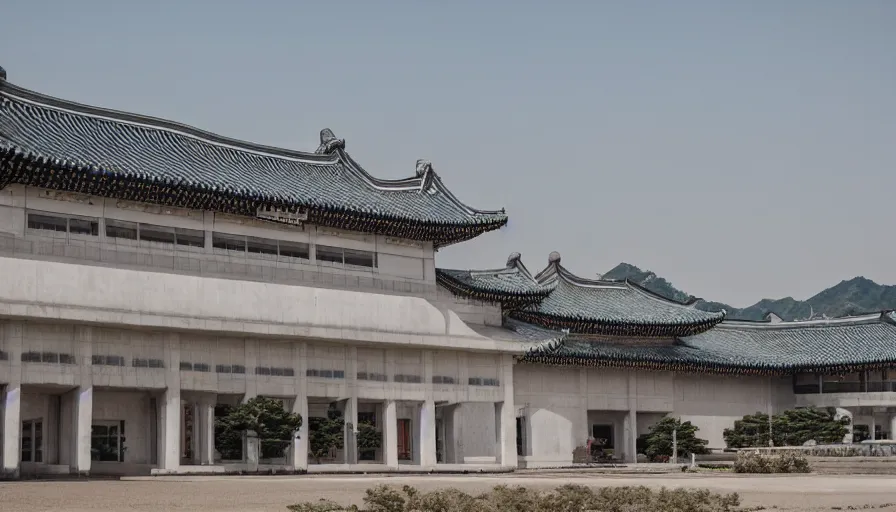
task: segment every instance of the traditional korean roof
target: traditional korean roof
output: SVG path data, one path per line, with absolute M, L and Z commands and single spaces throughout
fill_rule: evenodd
M 438 283 L 452 292 L 456 295 L 491 302 L 501 303 L 507 309 L 520 307 L 540 301 L 553 289 L 552 285 L 538 283 L 522 262 L 520 253 L 513 253 L 509 256 L 505 268 L 486 270 L 470 270 L 436 269 L 436 275 Z
M 726 321 L 698 335 L 670 341 L 630 340 L 582 335 L 571 335 L 530 347 L 520 359 L 524 362 L 558 365 L 591 366 L 643 369 L 698 373 L 774 375 L 808 372 L 839 374 L 892 367 L 896 362 L 896 317 L 891 311 L 877 314 L 838 319 L 797 322 L 758 322 Z
M 519 320 L 557 330 L 567 329 L 574 334 L 588 334 L 651 337 L 671 337 L 692 335 L 705 331 L 723 320 L 725 312 L 705 312 L 695 308 L 696 300 L 686 304 L 667 299 L 629 281 L 591 280 L 576 276 L 562 266 L 560 255 L 555 252 L 550 254 L 548 266 L 533 278 L 522 264 L 518 253 L 511 254 L 505 269 L 475 271 L 437 270 L 438 282 L 458 295 L 500 302 L 508 315 Z
M 321 131 L 319 148 L 312 153 L 270 147 L 223 137 L 174 122 L 75 103 L 20 88 L 6 81 L 5 72 L 0 72 L 0 188 L 14 183 L 92 195 L 263 218 L 267 220 L 301 222 L 435 243 L 435 247 L 460 242 L 501 227 L 508 221 L 504 211 L 483 211 L 465 205 L 449 191 L 428 161 L 418 160 L 415 176 L 398 180 L 381 180 L 370 175 L 345 152 L 345 141 L 337 138 L 329 128 Z

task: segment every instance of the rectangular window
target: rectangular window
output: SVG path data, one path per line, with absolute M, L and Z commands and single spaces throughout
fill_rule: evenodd
M 344 264 L 349 265 L 373 268 L 376 266 L 376 262 L 375 253 L 372 252 L 344 249 Z
M 175 233 L 174 228 L 147 224 L 139 224 L 139 237 L 140 241 L 154 243 L 173 245 L 175 244 Z
M 181 228 L 175 228 L 176 244 L 182 246 L 197 247 L 201 248 L 205 247 L 205 233 L 204 231 Z
M 124 421 L 104 421 L 93 423 L 91 430 L 91 460 L 105 462 L 124 462 L 124 445 L 125 441 L 124 432 Z
M 99 236 L 99 223 L 97 219 L 70 218 L 69 221 L 69 232 L 72 234 L 92 236 Z
M 340 248 L 318 245 L 316 248 L 316 258 L 318 262 L 344 263 L 344 259 L 343 250 Z
M 42 420 L 27 420 L 22 422 L 21 445 L 21 460 L 24 462 L 43 462 L 42 451 L 43 447 L 42 442 L 43 437 Z
M 99 230 L 99 224 L 98 219 L 86 217 L 73 217 L 48 213 L 31 213 L 29 212 L 27 216 L 27 224 L 29 229 L 62 233 L 68 233 L 77 235 L 98 236 Z
M 246 252 L 246 238 L 243 236 L 217 233 L 213 233 L 213 237 L 212 242 L 213 248 L 231 251 Z
M 94 354 L 96 355 L 92 355 L 92 365 L 119 366 L 125 366 L 124 357 L 115 355 L 98 355 Z
M 277 256 L 278 252 L 277 240 L 272 240 L 254 237 L 247 237 L 246 246 L 247 244 L 247 252 L 254 254 L 260 254 Z
M 398 443 L 398 456 L 399 460 L 412 460 L 412 441 L 411 420 L 407 419 L 397 419 Z
M 138 230 L 137 223 L 107 219 L 106 224 L 106 236 L 109 238 L 132 240 L 138 240 Z
M 48 231 L 63 232 L 67 232 L 67 218 L 42 214 L 28 213 L 28 228 L 32 229 Z
M 280 241 L 279 244 L 279 254 L 281 258 L 293 258 L 307 260 L 310 258 L 310 252 L 309 245 L 304 243 Z

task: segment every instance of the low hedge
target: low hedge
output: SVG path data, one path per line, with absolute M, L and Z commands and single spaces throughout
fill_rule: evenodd
M 771 454 L 763 454 L 756 452 L 740 452 L 737 457 L 734 463 L 734 471 L 737 473 L 809 473 L 811 469 L 806 457 L 800 454 L 792 452 L 787 452 L 773 455 Z
M 737 494 L 722 495 L 705 490 L 680 489 L 670 490 L 665 488 L 658 491 L 643 487 L 607 487 L 594 490 L 586 486 L 566 485 L 550 491 L 544 492 L 518 487 L 499 486 L 487 493 L 474 496 L 456 489 L 447 489 L 424 493 L 410 486 L 399 488 L 380 486 L 367 490 L 363 509 L 356 506 L 344 507 L 328 501 L 312 502 L 293 505 L 287 508 L 293 512 L 595 512 L 725 512 L 737 510 L 741 501 Z

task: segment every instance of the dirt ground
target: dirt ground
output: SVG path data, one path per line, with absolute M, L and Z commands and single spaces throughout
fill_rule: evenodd
M 384 476 L 231 477 L 172 477 L 123 481 L 104 480 L 82 481 L 41 481 L 0 483 L 0 508 L 3 512 L 34 511 L 98 512 L 107 511 L 232 511 L 236 512 L 285 511 L 288 504 L 325 498 L 342 503 L 359 503 L 365 489 L 378 484 L 412 485 L 425 490 L 447 487 L 455 487 L 470 492 L 482 491 L 499 484 L 518 485 L 545 489 L 568 483 L 582 484 L 595 487 L 637 485 L 674 488 L 678 487 L 705 488 L 724 493 L 738 492 L 744 506 L 775 507 L 779 510 L 846 510 L 850 507 L 896 511 L 896 476 L 759 476 L 715 475 L 629 475 L 623 476 L 580 473 L 530 473 L 506 475 Z

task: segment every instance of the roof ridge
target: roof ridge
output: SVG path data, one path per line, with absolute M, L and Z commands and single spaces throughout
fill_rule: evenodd
M 31 104 L 75 114 L 175 133 L 216 145 L 260 153 L 269 156 L 300 160 L 312 163 L 329 163 L 336 162 L 332 153 L 315 153 L 276 147 L 225 136 L 187 124 L 163 118 L 81 103 L 44 94 L 4 81 L 0 81 L 0 95 L 6 96 Z
M 715 328 L 726 329 L 741 329 L 745 328 L 759 330 L 782 330 L 829 327 L 839 327 L 878 323 L 887 323 L 896 325 L 896 320 L 891 315 L 891 311 L 884 311 L 876 313 L 828 319 L 792 321 L 774 323 L 765 321 L 743 320 L 726 320 L 718 324 Z

